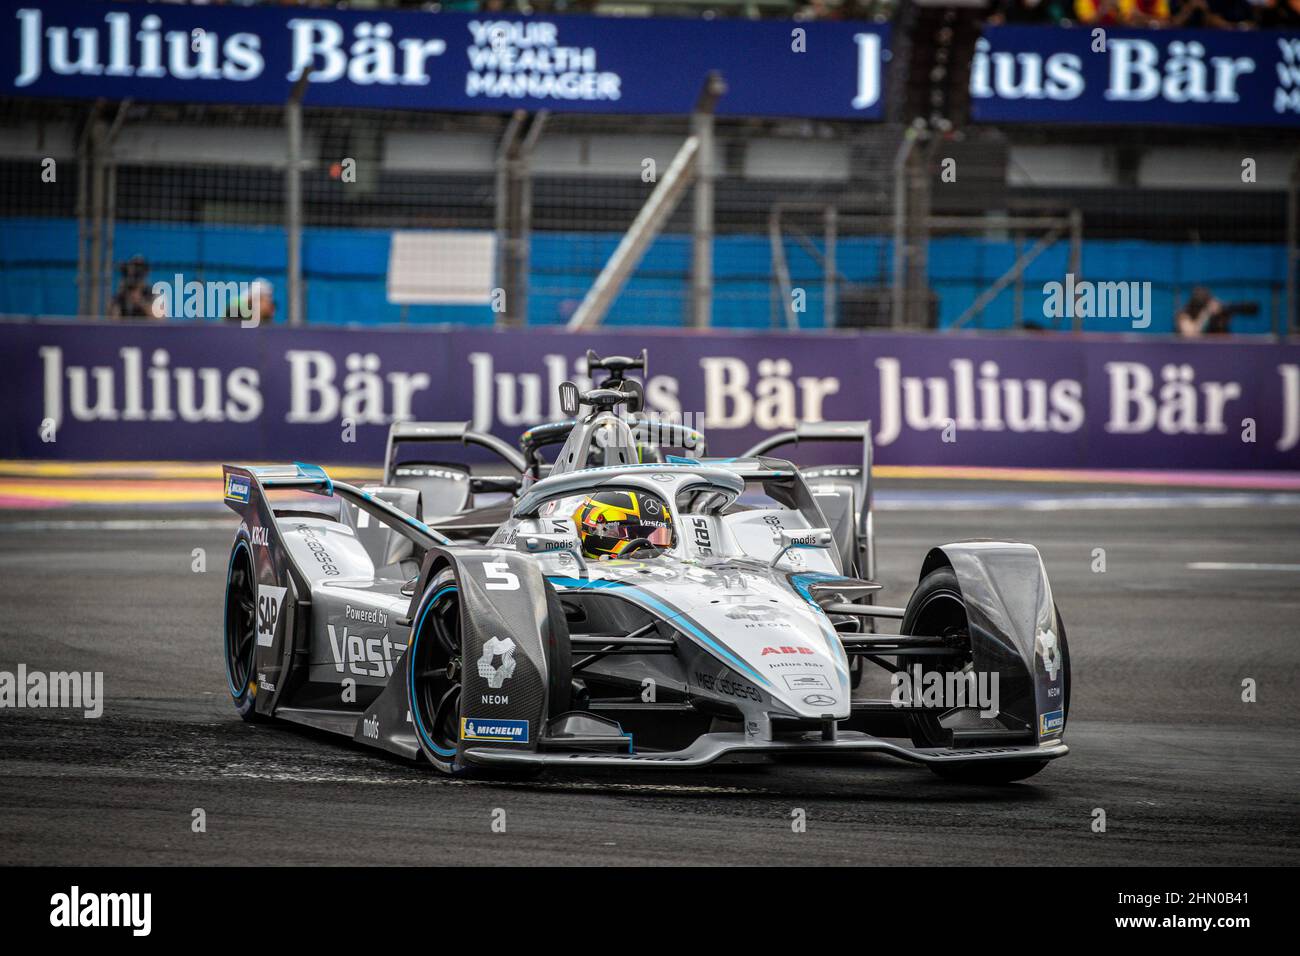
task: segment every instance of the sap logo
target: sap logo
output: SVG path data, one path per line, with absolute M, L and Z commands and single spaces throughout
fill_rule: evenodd
M 258 589 L 257 622 L 257 645 L 268 647 L 273 645 L 274 639 L 286 588 L 259 584 Z
M 250 536 L 253 543 L 260 546 L 265 547 L 269 545 L 269 529 L 264 526 L 257 526 L 250 529 Z
M 335 625 L 328 624 L 327 629 L 336 672 L 341 673 L 347 672 L 358 676 L 384 678 L 392 675 L 394 658 L 406 650 L 406 645 L 393 643 L 386 632 L 381 638 L 366 638 L 354 633 L 349 634 L 347 626 L 343 626 L 336 631 Z
M 378 717 L 373 715 L 365 718 L 362 723 L 362 733 L 365 738 L 374 740 L 378 740 L 380 735 L 380 723 Z
M 777 654 L 791 654 L 814 655 L 816 652 L 811 648 L 803 646 L 782 646 L 778 647 L 764 647 L 761 653 L 762 656 Z

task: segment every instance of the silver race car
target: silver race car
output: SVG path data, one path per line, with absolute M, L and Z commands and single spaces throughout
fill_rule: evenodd
M 618 376 L 586 391 L 565 382 L 560 399 L 568 420 L 545 434 L 564 436 L 553 462 L 544 466 L 525 440 L 525 455 L 460 423 L 394 425 L 382 485 L 360 488 L 335 482 L 318 466 L 224 466 L 225 501 L 240 517 L 226 585 L 224 647 L 229 691 L 246 720 L 284 720 L 334 732 L 450 773 L 525 774 L 552 767 L 696 767 L 722 760 L 767 760 L 792 755 L 880 752 L 924 764 L 943 777 L 987 783 L 1025 778 L 1063 754 L 1070 685 L 1068 646 L 1041 558 L 1030 544 L 984 541 L 938 545 L 922 557 L 917 585 L 905 607 L 877 604 L 871 507 L 871 440 L 867 424 L 823 423 L 774 436 L 740 458 L 663 454 L 663 447 L 692 438 L 680 430 L 654 435 L 635 381 Z M 477 444 L 502 460 L 497 474 L 458 471 L 431 456 L 401 459 L 394 447 L 419 441 Z M 784 443 L 860 442 L 860 462 L 804 470 L 766 453 Z

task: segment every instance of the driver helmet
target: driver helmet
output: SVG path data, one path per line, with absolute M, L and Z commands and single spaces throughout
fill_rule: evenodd
M 618 557 L 632 540 L 645 539 L 655 548 L 671 548 L 675 539 L 673 523 L 667 504 L 655 495 L 644 492 L 604 491 L 586 496 L 573 515 L 584 556 L 595 560 Z

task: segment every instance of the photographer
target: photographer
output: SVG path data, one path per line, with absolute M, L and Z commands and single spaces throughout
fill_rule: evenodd
M 165 318 L 163 304 L 154 294 L 148 281 L 149 267 L 147 260 L 138 254 L 120 265 L 121 283 L 110 304 L 109 314 L 112 319 L 152 319 Z
M 1175 323 L 1178 334 L 1182 337 L 1189 338 L 1230 333 L 1230 321 L 1233 315 L 1253 315 L 1258 313 L 1258 304 L 1249 302 L 1223 303 L 1205 287 L 1195 287 L 1182 309 L 1176 314 Z

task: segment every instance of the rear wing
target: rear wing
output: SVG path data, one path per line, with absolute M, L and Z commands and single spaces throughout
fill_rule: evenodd
M 490 450 L 508 463 L 517 473 L 522 474 L 526 469 L 526 463 L 523 455 L 504 441 L 493 435 L 472 430 L 469 422 L 395 422 L 389 428 L 384 461 L 384 484 L 391 484 L 396 463 L 395 450 L 399 444 L 424 443 L 457 443 L 463 445 L 476 445 Z
M 338 497 L 350 503 L 424 548 L 451 545 L 449 539 L 424 523 L 378 497 L 349 484 L 333 481 L 321 466 L 302 463 L 287 465 L 256 466 L 227 464 L 223 466 L 224 502 L 251 526 L 266 526 L 278 533 L 274 510 L 265 496 L 268 489 L 282 490 L 295 489 L 327 497 Z
M 660 457 L 658 449 L 664 447 L 684 448 L 691 451 L 697 457 L 705 456 L 708 443 L 703 432 L 681 423 L 660 421 L 646 418 L 629 418 L 627 422 L 633 439 L 638 445 L 648 446 Z M 529 473 L 534 480 L 543 477 L 544 464 L 539 451 L 543 448 L 564 443 L 578 424 L 577 418 L 535 425 L 520 436 L 520 445 Z
M 860 472 L 855 483 L 852 473 L 845 474 L 843 469 L 829 466 L 809 468 L 805 475 L 810 480 L 842 478 L 856 485 L 859 495 L 856 519 L 861 559 L 862 577 L 874 578 L 875 565 L 872 475 L 874 451 L 870 421 L 852 422 L 832 422 L 800 423 L 795 429 L 765 437 L 745 453 L 746 458 L 763 455 L 778 447 L 789 444 L 832 442 L 862 442 L 862 454 Z

